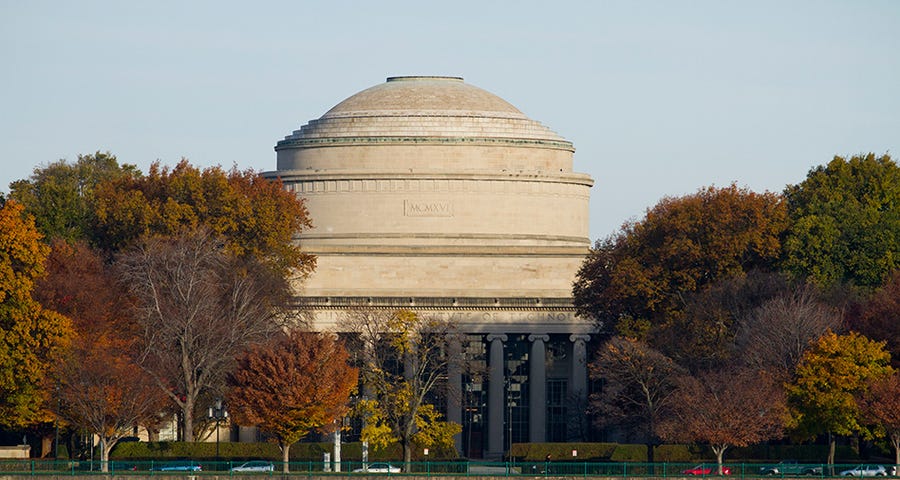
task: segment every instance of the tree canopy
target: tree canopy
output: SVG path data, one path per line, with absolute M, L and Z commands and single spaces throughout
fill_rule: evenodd
M 825 433 L 848 435 L 859 433 L 865 436 L 871 436 L 871 432 L 863 419 L 857 399 L 867 392 L 870 384 L 892 374 L 893 370 L 890 366 L 890 354 L 885 350 L 883 342 L 876 342 L 854 332 L 844 335 L 827 332 L 804 355 L 796 371 L 795 380 L 786 386 L 790 411 L 789 426 L 802 437 Z M 834 439 L 832 441 L 828 464 L 834 464 Z
M 824 286 L 846 283 L 869 290 L 881 286 L 892 270 L 900 267 L 900 167 L 886 154 L 878 157 L 870 153 L 847 159 L 837 156 L 826 165 L 811 169 L 804 181 L 785 190 L 791 225 L 784 242 L 784 268 L 793 274 Z
M 642 221 L 626 224 L 618 235 L 597 242 L 579 270 L 573 289 L 574 301 L 580 313 L 592 316 L 612 327 L 624 318 L 644 319 L 657 323 L 683 309 L 685 296 L 718 279 L 742 275 L 751 269 L 772 267 L 780 252 L 780 236 L 786 227 L 786 208 L 780 196 L 772 193 L 757 193 L 733 185 L 723 188 L 707 187 L 694 194 L 675 198 L 665 198 L 647 212 Z
M 36 279 L 44 273 L 44 263 L 50 248 L 41 241 L 42 237 L 36 228 L 32 217 L 24 214 L 22 205 L 10 199 L 0 210 L 0 426 L 21 427 L 49 419 L 49 414 L 45 409 L 43 383 L 53 361 L 66 346 L 72 334 L 72 327 L 69 319 L 40 305 L 32 296 Z
M 348 354 L 341 343 L 330 334 L 292 331 L 265 344 L 258 345 L 238 357 L 238 367 L 228 376 L 230 408 L 236 420 L 246 425 L 258 425 L 261 431 L 276 438 L 282 450 L 285 472 L 287 472 L 290 446 L 314 430 L 326 431 L 330 428 L 340 428 L 339 420 L 348 412 L 349 395 L 357 387 L 358 370 L 348 364 Z

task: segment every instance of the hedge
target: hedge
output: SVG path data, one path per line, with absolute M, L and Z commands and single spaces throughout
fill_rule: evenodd
M 262 442 L 257 443 L 243 442 L 219 442 L 219 455 L 216 456 L 216 442 L 120 442 L 111 451 L 110 458 L 116 460 L 147 461 L 161 459 L 182 459 L 239 461 L 255 459 L 266 459 L 277 461 L 282 459 L 281 452 L 276 443 Z M 333 449 L 333 442 L 317 442 L 315 443 L 294 443 L 290 449 L 290 461 L 320 461 L 325 453 L 331 453 Z M 387 461 L 402 458 L 402 450 L 399 444 L 394 444 L 382 449 L 369 447 L 369 459 L 373 461 Z M 413 461 L 434 460 L 454 460 L 458 458 L 454 450 L 445 451 L 430 449 L 429 454 L 426 458 L 422 449 L 414 448 L 413 453 Z M 341 452 L 342 460 L 351 461 L 362 461 L 362 446 L 360 442 L 342 443 Z

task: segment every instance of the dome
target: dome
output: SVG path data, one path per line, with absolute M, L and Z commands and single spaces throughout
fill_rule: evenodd
M 530 119 L 508 102 L 489 92 L 466 83 L 459 77 L 417 76 L 389 77 L 386 82 L 356 93 L 338 104 L 317 120 L 313 120 L 278 143 L 276 150 L 346 144 L 442 144 L 455 143 L 522 146 L 527 145 L 573 151 L 572 144 L 540 123 Z

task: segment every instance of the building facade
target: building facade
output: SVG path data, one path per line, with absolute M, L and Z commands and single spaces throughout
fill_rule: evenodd
M 315 329 L 339 332 L 342 315 L 353 307 L 389 310 L 406 309 L 453 322 L 463 335 L 449 347 L 454 355 L 464 355 L 469 364 L 481 366 L 486 375 L 471 375 L 460 369 L 449 372 L 449 385 L 463 395 L 448 397 L 447 418 L 464 426 L 458 444 L 461 454 L 474 458 L 499 458 L 511 443 L 578 440 L 587 396 L 587 346 L 596 330 L 593 321 L 575 316 L 570 287 L 591 243 L 588 237 L 588 203 L 592 178 L 573 171 L 573 144 L 527 116 L 503 99 L 454 77 L 419 77 L 389 77 L 386 82 L 352 95 L 315 120 L 310 121 L 276 144 L 277 169 L 265 175 L 282 179 L 286 188 L 304 198 L 315 226 L 298 237 L 304 249 L 318 257 L 315 273 L 296 287 L 298 300 L 310 313 Z

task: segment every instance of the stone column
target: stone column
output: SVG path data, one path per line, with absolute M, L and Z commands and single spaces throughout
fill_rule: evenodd
M 549 341 L 549 335 L 543 335 L 529 335 L 528 340 L 532 342 L 529 363 L 529 441 L 533 443 L 546 442 L 546 355 L 545 342 Z
M 489 334 L 486 338 L 490 343 L 488 388 L 488 436 L 486 458 L 491 459 L 501 459 L 504 451 L 503 426 L 505 405 L 504 390 L 504 355 L 503 344 L 507 339 L 506 334 Z
M 465 360 L 462 354 L 462 340 L 459 335 L 448 335 L 447 341 L 448 349 L 448 362 L 447 409 L 447 420 L 462 425 L 462 364 Z M 454 441 L 457 452 L 462 452 L 462 435 L 461 433 L 454 436 Z
M 587 405 L 587 367 L 586 342 L 590 339 L 590 335 L 584 334 L 574 334 L 570 336 L 570 340 L 573 344 L 571 390 L 571 395 L 576 398 L 579 405 Z

